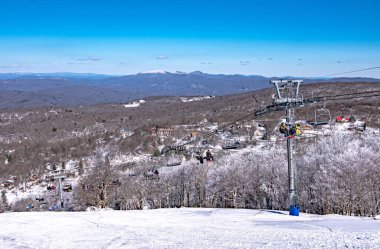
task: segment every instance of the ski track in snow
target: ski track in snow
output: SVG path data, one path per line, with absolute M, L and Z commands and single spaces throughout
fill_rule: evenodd
M 188 208 L 169 209 L 121 211 L 73 212 L 7 213 L 0 215 L 0 248 L 129 248 L 380 248 L 380 221 L 367 218 L 350 217 L 335 215 L 328 215 L 324 216 L 303 214 L 299 217 L 292 217 L 281 211 L 228 209 Z

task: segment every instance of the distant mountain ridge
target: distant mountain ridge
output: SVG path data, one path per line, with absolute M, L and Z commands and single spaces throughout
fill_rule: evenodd
M 269 87 L 269 81 L 275 79 L 281 79 L 278 77 L 266 77 L 258 75 L 239 75 L 209 74 L 198 71 L 187 73 L 180 72 L 174 73 L 159 71 L 141 73 L 133 75 L 117 76 L 97 74 L 55 73 L 36 73 L 0 74 L 0 108 L 12 108 L 42 106 L 86 105 L 106 103 L 116 103 L 127 102 L 133 99 L 142 98 L 150 96 L 187 96 L 214 95 L 218 96 L 253 91 Z M 305 83 L 324 82 L 380 82 L 380 79 L 366 78 L 315 78 L 283 77 L 288 79 L 292 78 L 303 79 Z
M 33 78 L 37 79 L 38 78 L 59 78 L 66 79 L 64 78 L 72 79 L 76 78 L 83 79 L 99 79 L 103 78 L 114 77 L 115 76 L 102 74 L 88 73 L 78 73 L 62 72 L 58 72 L 56 73 L 0 73 L 0 80 L 12 79 L 19 78 L 23 78 L 28 79 Z

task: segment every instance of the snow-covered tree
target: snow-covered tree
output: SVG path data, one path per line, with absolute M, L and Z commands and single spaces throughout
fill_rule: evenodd
M 119 180 L 120 176 L 117 170 L 110 164 L 108 156 L 103 159 L 99 158 L 98 157 L 93 166 L 89 171 L 80 181 L 78 186 L 75 190 L 75 200 L 83 206 L 95 206 L 101 208 L 109 207 L 110 203 L 110 196 L 117 186 L 117 181 Z

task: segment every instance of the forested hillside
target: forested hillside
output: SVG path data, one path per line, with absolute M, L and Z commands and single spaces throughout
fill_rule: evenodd
M 108 206 L 118 209 L 140 209 L 147 205 L 153 208 L 176 206 L 287 209 L 287 174 L 285 142 L 277 128 L 285 112 L 274 112 L 255 117 L 253 113 L 271 103 L 272 89 L 264 89 L 259 91 L 227 96 L 173 97 L 152 97 L 131 103 L 88 106 L 22 109 L 22 110 L 0 110 L 0 139 L 1 143 L 0 178 L 2 182 L 2 205 L 15 210 L 24 210 L 27 204 L 33 204 L 35 210 L 45 210 L 59 203 L 58 176 L 65 175 L 62 187 L 66 185 L 64 209 L 84 209 L 90 206 Z M 302 211 L 321 214 L 336 213 L 367 216 L 379 213 L 380 188 L 380 176 L 376 169 L 379 158 L 379 97 L 372 97 L 314 103 L 295 110 L 297 119 L 303 126 L 305 136 L 296 140 L 296 162 L 298 170 L 298 197 Z M 378 83 L 324 83 L 303 85 L 301 93 L 304 97 L 345 94 L 361 91 L 378 91 L 380 87 Z M 314 121 L 315 110 L 323 107 L 331 112 L 331 118 L 328 126 L 318 127 L 310 126 L 307 121 Z M 334 118 L 339 115 L 353 117 L 357 122 L 337 123 Z M 237 148 L 231 150 L 224 149 L 232 145 Z M 202 164 L 199 160 L 200 156 L 206 158 Z M 208 149 L 212 155 L 212 161 L 207 154 Z

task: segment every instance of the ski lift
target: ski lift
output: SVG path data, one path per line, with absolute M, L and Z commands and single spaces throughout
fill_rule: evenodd
M 41 197 L 37 197 L 36 200 L 37 201 L 38 201 L 40 205 L 42 205 L 47 204 L 47 200 L 46 202 L 45 198 Z
M 47 188 L 48 191 L 56 190 L 56 189 L 55 185 L 48 185 Z
M 224 141 L 224 145 L 222 147 L 223 150 L 231 150 L 238 149 L 242 146 L 241 145 L 237 137 L 230 137 L 228 138 Z
M 272 95 L 273 103 L 275 105 L 289 105 L 287 104 L 303 105 L 303 99 L 301 95 L 299 93 L 299 88 L 302 82 L 304 81 L 300 80 L 271 80 L 271 82 L 270 83 L 274 85 L 275 89 L 275 94 Z
M 93 191 L 94 190 L 94 186 L 91 184 L 82 184 L 82 189 L 88 191 L 86 190 L 90 191 Z
M 54 182 L 54 180 L 55 180 L 53 175 L 49 176 L 47 176 L 44 178 L 48 181 Z
M 186 151 L 186 149 L 185 145 L 168 145 L 164 147 L 161 151 L 161 155 L 168 153 L 170 153 L 174 151 L 174 153 L 178 154 L 182 153 Z
M 207 156 L 203 159 L 206 159 L 207 162 L 211 162 L 214 161 L 214 158 L 211 152 L 209 151 L 211 150 L 207 150 L 206 155 Z
M 279 127 L 280 134 L 281 133 L 284 137 L 284 139 L 298 139 L 303 138 L 307 139 L 313 137 L 315 137 L 315 134 L 304 134 L 306 133 L 302 132 L 302 129 L 305 129 L 306 126 L 302 127 L 301 123 L 288 124 L 282 123 L 281 124 Z
M 240 147 L 240 142 L 238 141 L 225 141 L 224 146 L 222 146 L 223 151 L 224 150 L 237 149 Z
M 330 123 L 331 121 L 331 114 L 329 110 L 329 109 L 326 108 L 326 100 L 325 98 L 323 107 L 315 110 L 314 122 L 311 122 L 311 123 L 313 126 L 326 125 Z
M 343 111 L 338 111 L 335 116 L 335 122 L 338 123 L 345 123 L 349 121 L 349 118 L 346 117 Z
M 121 185 L 121 181 L 120 183 L 119 179 L 115 179 L 117 180 L 113 180 L 110 185 L 116 187 L 122 186 Z
M 64 192 L 72 192 L 72 185 L 70 184 L 65 184 L 62 189 Z
M 202 165 L 204 162 L 205 159 L 208 163 L 210 163 L 214 161 L 214 158 L 210 150 L 207 150 L 206 152 L 206 156 L 203 156 L 203 152 L 199 151 L 196 152 L 195 159 L 197 159 Z
M 170 162 L 172 163 L 167 163 L 168 168 L 169 167 L 182 165 L 181 164 L 181 162 Z
M 173 157 L 171 158 L 170 158 L 166 165 L 167 166 L 169 167 L 174 166 L 178 166 L 182 164 L 182 162 L 178 159 L 180 158 Z
M 178 166 L 182 164 L 182 162 L 177 154 L 177 156 L 176 156 L 173 154 L 169 159 L 166 166 L 170 167 L 174 166 Z
M 202 140 L 201 142 L 202 146 L 207 147 L 211 146 L 210 145 L 210 141 L 208 140 Z
M 150 169 L 147 171 L 143 173 L 145 174 L 143 174 L 145 178 L 146 179 L 153 180 L 157 180 L 161 179 L 159 177 L 159 173 L 157 169 Z
M 203 153 L 202 153 L 199 151 L 197 151 L 195 157 L 202 165 L 204 162 L 204 160 Z
M 318 108 L 320 109 L 316 109 L 315 112 L 314 122 L 311 122 L 311 123 L 313 126 L 326 125 L 330 123 L 331 119 L 331 115 L 329 110 L 325 108 Z

